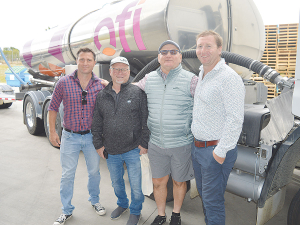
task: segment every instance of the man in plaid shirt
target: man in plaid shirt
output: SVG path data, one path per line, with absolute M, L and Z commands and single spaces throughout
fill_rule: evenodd
M 80 151 L 83 151 L 85 158 L 88 171 L 88 190 L 90 195 L 89 200 L 94 209 L 98 215 L 105 215 L 106 211 L 99 202 L 99 197 L 100 191 L 99 187 L 100 181 L 100 174 L 99 169 L 100 157 L 93 146 L 91 128 L 94 109 L 97 93 L 105 87 L 100 83 L 102 82 L 92 71 L 96 63 L 95 54 L 90 48 L 83 48 L 78 51 L 76 60 L 78 67 L 72 74 L 62 77 L 56 84 L 49 107 L 49 139 L 53 146 L 60 147 L 60 157 L 62 169 L 62 174 L 60 188 L 61 201 L 63 206 L 61 215 L 54 223 L 54 225 L 60 225 L 64 224 L 66 220 L 70 218 L 75 207 L 71 203 L 73 195 L 74 180 Z M 57 115 L 61 102 L 63 102 L 64 110 L 63 124 L 64 128 L 62 134 L 61 143 L 55 129 L 55 123 Z

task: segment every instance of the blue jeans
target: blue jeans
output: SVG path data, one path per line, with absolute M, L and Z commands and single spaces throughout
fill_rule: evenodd
M 115 194 L 118 198 L 117 205 L 124 208 L 128 208 L 129 204 L 129 201 L 126 194 L 125 185 L 123 177 L 124 175 L 124 169 L 123 164 L 126 163 L 131 190 L 131 203 L 129 208 L 131 213 L 129 214 L 140 215 L 142 209 L 142 205 L 144 201 L 144 196 L 142 192 L 142 186 L 141 167 L 140 154 L 139 156 L 140 149 L 136 148 L 128 152 L 121 154 L 114 155 L 108 154 L 107 163 L 108 168 L 110 172 L 110 175 Z
M 68 132 L 63 130 L 61 141 L 60 151 L 60 155 L 62 170 L 62 174 L 60 188 L 61 201 L 63 206 L 62 209 L 64 214 L 71 214 L 75 208 L 71 203 L 73 193 L 75 174 L 78 162 L 79 154 L 82 149 L 84 154 L 88 172 L 88 183 L 87 187 L 89 192 L 90 197 L 88 199 L 91 203 L 93 205 L 99 202 L 99 197 L 100 191 L 99 187 L 100 181 L 100 173 L 99 171 L 100 157 L 95 149 L 93 145 L 92 138 L 92 134 L 90 133 L 83 135 Z
M 223 164 L 219 164 L 213 157 L 213 151 L 216 146 L 211 146 L 204 148 L 197 148 L 193 143 L 192 148 L 192 158 L 197 188 L 200 195 L 202 199 L 203 205 L 203 209 L 205 217 L 205 221 L 207 225 L 225 225 L 225 200 L 224 196 L 226 188 L 229 175 L 232 169 L 237 158 L 237 147 L 232 150 L 228 151 L 225 160 Z

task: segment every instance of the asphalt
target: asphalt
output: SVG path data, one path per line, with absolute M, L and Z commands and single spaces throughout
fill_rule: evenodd
M 35 136 L 29 134 L 22 120 L 22 102 L 16 102 L 8 109 L 0 109 L 0 225 L 51 225 L 61 213 L 61 205 L 59 191 L 61 172 L 59 149 L 52 147 L 49 143 L 45 135 Z M 69 225 L 96 225 L 100 224 L 107 225 L 116 225 L 123 224 L 125 225 L 129 216 L 129 212 L 124 213 L 121 218 L 117 220 L 111 220 L 109 215 L 116 207 L 116 198 L 114 194 L 105 160 L 101 159 L 100 166 L 101 179 L 100 188 L 100 202 L 106 209 L 108 213 L 104 216 L 99 216 L 96 214 L 88 201 L 87 180 L 87 172 L 83 154 L 81 154 L 79 160 L 76 174 L 74 194 L 72 204 L 76 207 L 73 213 L 73 217 L 64 224 Z M 226 225 L 252 225 L 256 223 L 256 205 L 253 201 L 249 203 L 244 199 L 226 192 L 225 196 L 226 202 Z M 190 200 L 189 191 L 184 201 L 181 212 L 182 220 L 182 225 L 205 225 L 204 218 L 202 211 L 202 205 L 199 197 Z M 292 183 L 287 186 L 287 193 L 284 208 L 273 218 L 265 225 L 287 225 L 286 221 L 288 208 L 292 198 L 299 188 L 299 185 Z M 143 205 L 142 216 L 139 224 L 151 224 L 157 214 L 157 209 L 154 201 L 146 197 Z M 168 202 L 166 209 L 167 218 L 170 218 L 173 202 Z M 130 189 L 127 176 L 125 174 L 126 186 L 129 197 L 130 195 Z

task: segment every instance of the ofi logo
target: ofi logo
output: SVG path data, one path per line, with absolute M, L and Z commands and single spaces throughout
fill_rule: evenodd
M 119 36 L 121 44 L 125 52 L 132 52 L 127 42 L 125 31 L 125 21 L 130 19 L 133 12 L 128 10 L 137 5 L 143 4 L 147 0 L 136 0 L 127 5 L 123 10 L 121 14 L 117 15 L 115 23 L 119 25 Z M 99 51 L 102 46 L 99 40 L 98 35 L 100 31 L 103 27 L 107 27 L 109 30 L 110 41 L 110 45 L 116 47 L 116 37 L 114 21 L 109 17 L 102 20 L 97 26 L 94 32 L 94 42 Z M 134 10 L 133 21 L 133 32 L 135 41 L 137 46 L 139 50 L 146 50 L 145 46 L 142 39 L 140 29 L 140 17 L 142 9 L 141 7 Z M 108 47 L 103 49 L 102 53 L 106 55 L 111 56 L 115 54 L 116 50 Z

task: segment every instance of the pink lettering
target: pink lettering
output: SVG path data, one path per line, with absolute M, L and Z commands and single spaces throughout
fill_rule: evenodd
M 116 47 L 116 42 L 114 26 L 113 20 L 110 18 L 105 18 L 99 23 L 95 30 L 94 35 L 94 42 L 97 48 L 100 50 L 101 46 L 98 36 L 98 34 L 102 27 L 106 26 L 109 30 L 110 38 L 110 44 L 115 47 Z
M 125 27 L 125 22 L 131 18 L 132 12 L 133 11 L 129 11 L 129 9 L 137 5 L 143 4 L 146 1 L 144 0 L 140 1 L 138 0 L 132 2 L 125 7 L 120 15 L 117 15 L 115 23 L 119 23 L 119 36 L 121 44 L 125 52 L 131 52 L 131 50 L 129 46 L 126 38 Z M 116 39 L 114 23 L 112 19 L 110 18 L 105 18 L 99 23 L 94 32 L 94 42 L 97 48 L 100 50 L 102 46 L 99 40 L 98 35 L 100 31 L 104 26 L 108 28 L 109 29 L 110 39 L 110 44 L 115 47 L 116 47 Z M 146 48 L 143 42 L 140 29 L 140 21 L 142 8 L 139 8 L 135 10 L 133 17 L 133 33 L 135 41 L 139 50 L 146 50 Z
M 125 34 L 125 22 L 126 20 L 131 18 L 131 11 L 128 12 L 128 9 L 134 6 L 135 6 L 138 1 L 135 1 L 126 6 L 121 14 L 117 16 L 116 21 L 117 22 L 119 22 L 119 34 L 121 43 L 123 48 L 125 52 L 130 52 L 131 50 L 128 45 Z
M 140 17 L 142 8 L 140 8 L 136 10 L 134 15 L 133 22 L 133 31 L 135 40 L 137 45 L 140 51 L 141 50 L 146 50 L 146 48 L 144 44 L 141 36 L 140 27 Z

